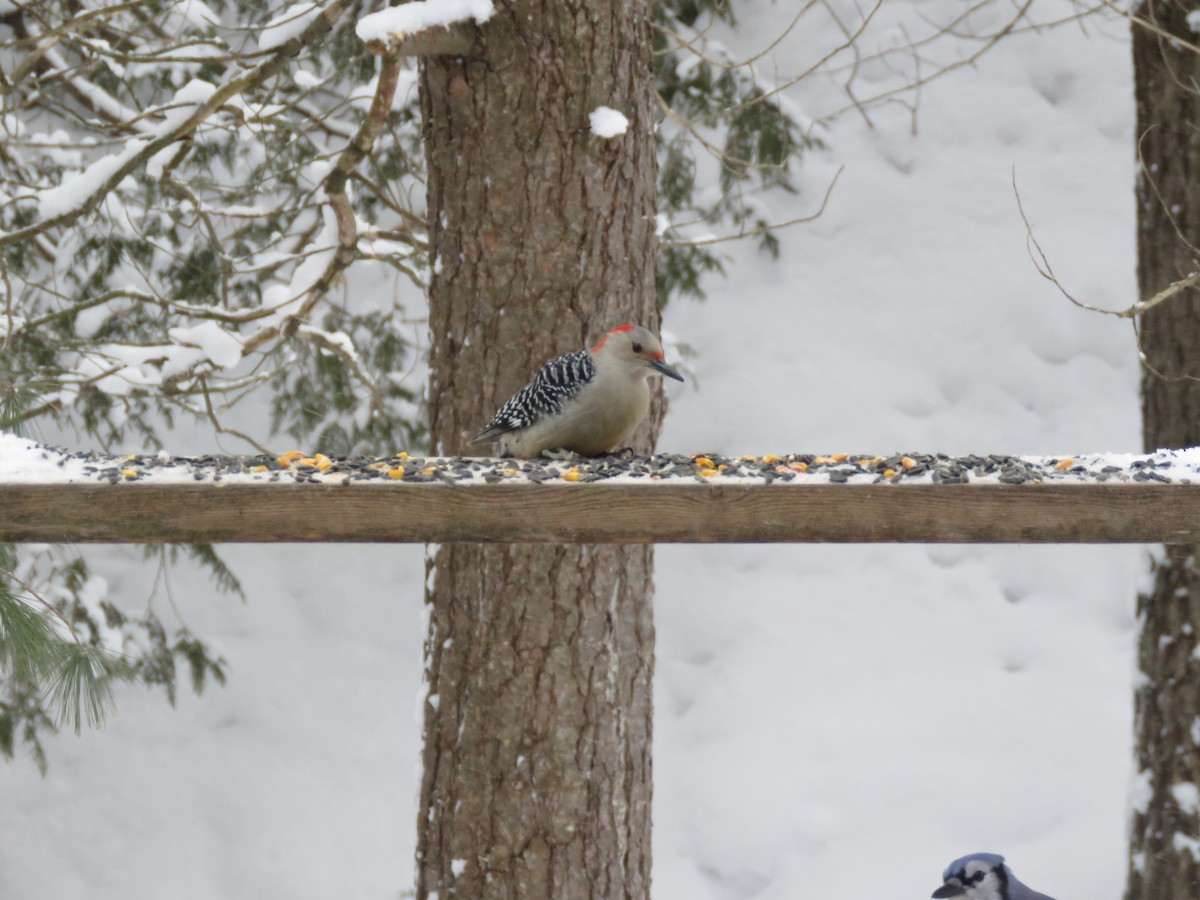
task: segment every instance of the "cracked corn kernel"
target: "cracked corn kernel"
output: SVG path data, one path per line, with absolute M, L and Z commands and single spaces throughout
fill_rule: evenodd
M 304 458 L 304 453 L 294 450 L 286 452 L 277 458 L 277 462 L 282 466 L 286 467 L 290 467 L 294 461 L 299 460 Z
M 578 482 L 580 479 L 580 475 L 577 469 L 572 469 L 562 474 L 561 478 L 566 481 L 573 482 Z
M 256 473 L 269 471 L 269 467 L 265 465 L 258 465 L 250 468 L 250 471 Z
M 400 479 L 404 477 L 404 470 L 401 466 L 396 468 L 390 469 L 386 473 L 389 478 L 396 479 Z
M 697 473 L 699 475 L 705 477 L 713 477 L 718 474 L 716 468 L 700 468 Z
M 405 451 L 400 451 L 396 453 L 395 452 L 394 457 L 399 459 L 404 460 L 409 458 L 409 454 Z
M 762 457 L 762 462 L 768 464 L 773 464 L 779 462 L 779 457 L 774 454 L 767 454 Z
M 917 465 L 916 461 L 910 457 L 904 456 L 901 460 L 901 465 L 906 469 L 911 469 Z
M 435 473 L 437 470 L 437 466 L 428 466 L 421 469 L 421 473 L 426 475 Z
M 1055 470 L 1061 471 L 1069 469 L 1075 465 L 1075 460 L 1072 458 L 1065 458 L 1055 464 Z
M 122 471 L 122 476 L 128 479 L 133 479 L 139 477 L 141 473 L 137 469 L 127 468 Z
M 695 464 L 700 467 L 710 469 L 714 467 L 714 463 L 709 457 L 699 456 L 694 458 Z
M 895 477 L 897 473 L 894 469 L 888 468 L 882 473 L 884 477 L 890 479 Z
M 792 471 L 804 473 L 808 471 L 808 464 L 802 461 L 790 463 L 789 467 Z
M 321 471 L 325 471 L 333 467 L 333 461 L 323 454 L 317 452 L 313 458 L 315 466 Z

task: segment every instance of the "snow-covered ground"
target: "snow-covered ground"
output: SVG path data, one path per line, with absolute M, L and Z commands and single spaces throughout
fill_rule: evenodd
M 927 897 L 950 859 L 980 848 L 1004 853 L 1024 881 L 1054 896 L 1114 900 L 1122 895 L 1130 756 L 1135 594 L 1146 551 L 1123 547 L 661 546 L 657 552 L 655 899 Z M 765 200 L 777 220 L 813 210 L 838 166 L 846 166 L 824 217 L 784 233 L 782 259 L 773 265 L 746 246 L 727 245 L 731 275 L 703 303 L 677 302 L 668 309 L 666 330 L 695 349 L 688 385 L 675 386 L 661 451 L 736 454 L 930 451 L 1059 455 L 1139 450 L 1135 349 L 1127 325 L 1076 310 L 1032 269 L 1012 189 L 1014 166 L 1024 202 L 1059 276 L 1088 301 L 1117 309 L 1134 300 L 1132 95 L 1128 50 L 1120 24 L 1095 22 L 1012 36 L 978 61 L 922 88 L 916 118 L 899 102 L 841 116 L 822 134 L 829 147 L 806 160 L 800 196 Z M 419 730 L 414 711 L 421 665 L 423 550 L 409 546 L 226 547 L 251 602 L 216 597 L 203 577 L 177 576 L 172 597 L 193 630 L 211 640 L 230 663 L 230 683 L 197 699 L 181 690 L 178 710 L 136 688 L 125 689 L 108 730 L 52 740 L 47 779 L 25 758 L 0 768 L 0 895 L 15 898 L 394 898 L 411 884 Z M 841 32 L 818 8 L 760 69 L 784 80 L 841 41 Z M 869 32 L 878 44 L 964 11 L 956 0 L 884 3 Z M 735 56 L 766 46 L 796 0 L 745 0 Z M 124 598 L 147 593 L 153 577 L 135 547 L 96 552 L 96 568 Z M 849 102 L 833 80 L 816 76 L 788 90 L 789 102 L 814 119 Z M 903 74 L 864 60 L 857 95 L 888 89 Z M 1071 3 L 1043 0 L 1042 19 L 1075 10 Z M 196 439 L 171 450 L 189 454 L 218 448 Z

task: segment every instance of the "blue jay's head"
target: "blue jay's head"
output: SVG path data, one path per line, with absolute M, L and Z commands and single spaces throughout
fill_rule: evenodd
M 975 853 L 958 859 L 951 863 L 943 873 L 944 885 L 933 892 L 932 898 L 963 898 L 967 900 L 1010 900 L 1009 886 L 1012 876 L 1001 855 L 989 853 Z

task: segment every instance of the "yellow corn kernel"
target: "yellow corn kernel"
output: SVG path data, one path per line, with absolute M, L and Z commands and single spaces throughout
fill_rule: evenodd
M 1075 460 L 1072 458 L 1065 458 L 1055 464 L 1055 470 L 1062 471 L 1072 468 L 1075 464 Z
M 304 453 L 294 450 L 286 452 L 277 458 L 277 462 L 282 466 L 286 467 L 290 467 L 294 461 L 299 460 L 304 458 Z
M 258 465 L 250 468 L 250 472 L 264 472 L 269 471 L 269 467 L 265 465 Z
M 121 473 L 123 477 L 131 479 L 139 477 L 141 473 L 137 469 L 127 468 L 122 471 Z
M 803 473 L 808 471 L 808 464 L 802 461 L 798 461 L 790 464 L 789 467 L 792 471 Z
M 695 464 L 703 468 L 714 468 L 714 463 L 710 458 L 702 456 L 694 457 Z
M 716 469 L 712 468 L 702 468 L 696 473 L 703 477 L 714 477 L 718 474 Z
M 888 468 L 882 473 L 884 477 L 890 479 L 895 477 L 897 473 L 894 469 Z
M 333 467 L 333 461 L 323 454 L 317 452 L 313 458 L 315 466 L 321 471 L 325 471 Z
M 906 456 L 901 459 L 901 465 L 906 469 L 910 469 L 916 466 L 917 462 L 910 457 Z
M 762 462 L 766 464 L 774 464 L 779 461 L 779 457 L 774 454 L 767 454 L 762 457 Z
M 403 460 L 409 459 L 409 454 L 405 451 L 400 451 L 396 453 L 395 452 L 394 457 Z
M 404 470 L 401 466 L 396 468 L 390 469 L 386 473 L 389 478 L 398 479 L 404 478 Z
M 566 481 L 573 482 L 578 482 L 581 477 L 577 469 L 572 469 L 562 474 L 561 478 Z

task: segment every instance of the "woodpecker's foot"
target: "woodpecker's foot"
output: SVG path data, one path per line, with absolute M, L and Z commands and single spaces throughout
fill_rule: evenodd
M 561 448 L 555 448 L 553 449 L 544 449 L 540 451 L 539 456 L 549 459 L 560 461 L 575 461 L 581 459 L 580 455 L 574 451 Z

